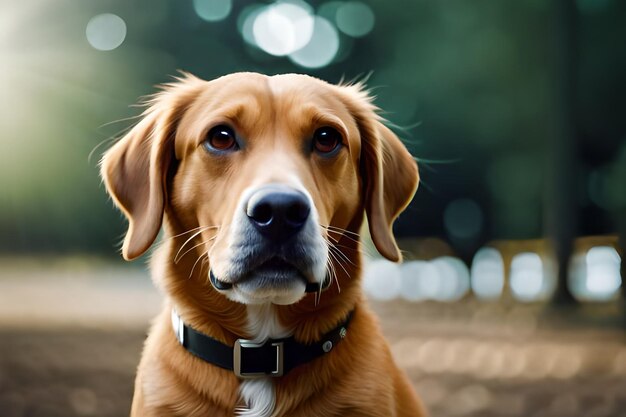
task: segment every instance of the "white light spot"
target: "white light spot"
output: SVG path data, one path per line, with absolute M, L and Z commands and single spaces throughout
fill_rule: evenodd
M 219 21 L 225 19 L 230 13 L 232 9 L 232 0 L 193 0 L 194 11 L 197 13 L 199 17 L 206 21 L 213 22 Z
M 238 17 L 237 22 L 238 29 L 246 43 L 251 45 L 256 46 L 256 42 L 254 38 L 253 27 L 255 21 L 257 17 L 265 8 L 265 6 L 258 4 L 253 4 L 245 7 L 241 12 Z
M 544 273 L 544 264 L 541 258 L 537 253 L 531 252 L 524 252 L 514 256 L 511 263 L 510 276 L 510 284 L 513 295 L 517 300 L 528 302 L 540 300 L 545 298 L 546 279 Z
M 369 297 L 373 299 L 385 301 L 391 300 L 397 298 L 400 292 L 401 282 L 400 271 L 397 264 L 384 260 L 375 260 L 368 263 L 365 268 L 364 281 L 364 289 Z
M 419 301 L 425 299 L 428 290 L 424 288 L 428 283 L 428 274 L 437 273 L 435 268 L 427 262 L 423 261 L 406 261 L 400 267 L 401 276 L 400 293 L 401 297 L 409 301 Z
M 433 299 L 440 301 L 454 301 L 463 297 L 469 289 L 470 283 L 470 276 L 467 266 L 460 259 L 447 256 L 434 259 L 431 263 L 438 269 L 438 276 L 440 281 L 439 290 Z
M 361 2 L 355 1 L 345 3 L 338 8 L 336 14 L 336 19 L 337 27 L 344 33 L 353 37 L 361 37 L 366 35 L 373 29 L 375 21 L 375 15 L 369 6 Z
M 586 257 L 580 253 L 576 253 L 571 257 L 568 269 L 568 286 L 572 293 L 577 299 L 586 300 L 588 296 L 588 292 L 586 283 L 587 275 Z
M 485 247 L 480 249 L 475 255 L 472 262 L 471 271 L 471 283 L 472 289 L 476 297 L 480 299 L 496 299 L 501 296 L 504 285 L 504 264 L 503 259 L 499 251 L 494 248 Z
M 420 281 L 420 285 L 421 291 L 425 299 L 431 299 L 435 300 L 439 298 L 439 295 L 442 291 L 443 284 L 442 280 L 440 276 L 440 270 L 434 265 L 430 262 L 426 262 L 423 266 L 421 273 Z
M 328 65 L 335 57 L 339 49 L 339 35 L 333 25 L 327 20 L 321 17 L 315 17 L 313 33 L 312 37 L 306 46 L 299 50 L 289 55 L 291 61 L 305 68 L 319 68 Z
M 586 278 L 586 283 L 587 297 L 596 301 L 607 300 L 614 296 L 621 286 L 620 268 L 621 260 L 619 255 L 613 247 L 603 246 L 590 248 L 585 258 L 587 271 Z
M 314 19 L 310 7 L 307 3 L 293 1 L 295 2 L 278 2 L 271 5 L 264 9 L 255 17 L 252 29 L 255 42 L 260 48 L 271 55 L 280 56 L 288 55 L 304 47 L 311 39 L 314 29 Z
M 445 208 L 444 215 L 444 225 L 447 231 L 453 238 L 462 239 L 468 239 L 475 238 L 481 231 L 483 227 L 483 216 L 482 211 L 478 204 L 472 200 L 468 199 L 458 199 L 453 201 Z
M 127 30 L 124 20 L 115 14 L 105 13 L 93 17 L 88 23 L 86 29 L 86 36 L 89 43 L 93 48 L 103 51 L 110 51 L 120 46 L 123 42 L 126 36 Z

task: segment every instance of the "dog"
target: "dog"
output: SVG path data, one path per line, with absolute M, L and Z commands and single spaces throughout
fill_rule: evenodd
M 410 417 L 426 414 L 406 375 L 396 365 L 375 318 L 367 304 L 361 288 L 362 254 L 360 230 L 366 218 L 374 246 L 386 258 L 397 263 L 402 257 L 391 230 L 393 222 L 412 200 L 419 182 L 418 165 L 395 134 L 386 127 L 363 83 L 334 85 L 306 75 L 292 74 L 268 76 L 255 73 L 234 73 L 207 82 L 185 72 L 148 99 L 140 121 L 102 156 L 101 175 L 109 195 L 129 221 L 121 255 L 129 261 L 147 252 L 163 228 L 163 238 L 151 256 L 151 276 L 165 298 L 163 308 L 151 327 L 137 372 L 131 416 L 349 416 Z

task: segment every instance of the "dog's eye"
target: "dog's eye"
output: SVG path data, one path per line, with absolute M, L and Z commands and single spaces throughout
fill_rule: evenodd
M 210 130 L 204 145 L 208 150 L 222 152 L 235 150 L 239 147 L 233 129 L 224 125 L 219 125 Z
M 313 141 L 314 147 L 316 151 L 322 154 L 330 154 L 339 148 L 342 143 L 342 138 L 340 133 L 335 129 L 331 127 L 323 127 L 316 130 L 313 137 Z

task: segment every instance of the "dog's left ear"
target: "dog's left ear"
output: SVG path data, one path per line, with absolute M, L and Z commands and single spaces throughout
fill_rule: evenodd
M 411 201 L 418 187 L 419 177 L 417 163 L 401 141 L 390 129 L 383 124 L 376 107 L 372 103 L 372 98 L 366 93 L 361 84 L 340 87 L 348 97 L 347 104 L 358 126 L 361 137 L 361 152 L 360 167 L 364 190 L 364 201 L 371 237 L 378 251 L 386 258 L 395 262 L 402 261 L 402 256 L 394 237 L 392 227 L 395 220 Z

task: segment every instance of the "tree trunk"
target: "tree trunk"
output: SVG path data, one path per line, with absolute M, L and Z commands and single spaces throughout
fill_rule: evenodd
M 618 245 L 619 247 L 619 255 L 623 259 L 620 267 L 620 274 L 622 278 L 622 327 L 626 330 L 626 260 L 624 259 L 626 256 L 626 207 L 622 207 L 616 213 L 621 215 L 618 217 L 619 237 Z
M 554 0 L 554 14 L 555 18 L 554 33 L 554 87 L 556 112 L 554 131 L 548 146 L 548 164 L 545 201 L 545 229 L 553 244 L 558 269 L 557 286 L 552 303 L 558 305 L 574 305 L 576 302 L 568 287 L 568 271 L 572 250 L 573 241 L 577 234 L 578 218 L 578 202 L 576 196 L 578 177 L 578 141 L 575 117 L 575 93 L 577 77 L 577 13 L 575 0 Z

